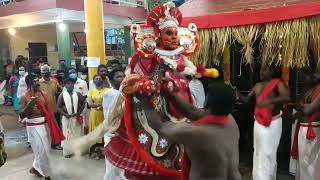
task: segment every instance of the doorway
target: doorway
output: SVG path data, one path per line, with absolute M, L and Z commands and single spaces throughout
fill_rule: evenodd
M 42 60 L 42 61 L 47 63 L 48 62 L 47 55 L 47 43 L 28 43 L 29 57 L 29 59 L 32 64 L 36 63 L 38 60 Z

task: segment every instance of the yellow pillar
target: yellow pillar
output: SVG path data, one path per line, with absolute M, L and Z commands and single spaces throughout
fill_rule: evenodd
M 86 37 L 87 45 L 87 54 L 88 60 L 89 62 L 92 58 L 90 57 L 96 57 L 100 59 L 100 64 L 106 64 L 105 53 L 105 48 L 104 27 L 103 4 L 102 0 L 86 0 L 84 1 L 85 13 Z M 88 68 L 89 70 L 88 74 L 89 76 L 89 80 L 91 80 L 96 73 L 98 68 L 94 67 L 90 67 Z

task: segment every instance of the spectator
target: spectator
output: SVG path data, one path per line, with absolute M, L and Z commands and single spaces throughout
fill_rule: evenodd
M 102 77 L 99 75 L 95 75 L 93 79 L 93 81 L 95 85 L 95 87 L 89 90 L 88 95 L 88 99 L 87 99 L 90 110 L 91 109 L 90 113 L 89 124 L 89 132 L 92 132 L 95 128 L 99 126 L 99 124 L 103 122 L 104 118 L 102 103 L 104 94 L 108 89 L 104 86 Z M 100 155 L 99 146 L 102 146 L 102 139 L 97 142 L 97 144 L 93 146 L 91 151 L 92 153 L 92 157 L 97 159 L 101 158 L 99 157 Z
M 41 66 L 41 73 L 42 77 L 39 82 L 41 91 L 46 92 L 46 93 L 48 96 L 49 103 L 49 107 L 50 107 L 52 112 L 54 112 L 54 115 L 57 122 L 60 126 L 61 128 L 60 115 L 61 114 L 57 113 L 56 102 L 56 96 L 61 88 L 57 82 L 51 79 L 51 67 L 45 64 L 46 65 Z M 57 144 L 52 144 L 52 148 L 54 149 L 61 150 L 63 149 Z

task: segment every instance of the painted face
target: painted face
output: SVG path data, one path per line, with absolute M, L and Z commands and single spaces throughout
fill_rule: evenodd
M 179 47 L 178 29 L 175 27 L 168 27 L 170 28 L 166 28 L 162 30 L 161 29 L 160 35 L 161 33 L 161 41 L 165 50 L 172 50 L 177 49 L 178 45 Z

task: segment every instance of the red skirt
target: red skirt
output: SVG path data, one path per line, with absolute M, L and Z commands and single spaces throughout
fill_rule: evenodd
M 111 163 L 115 166 L 129 172 L 134 173 L 145 175 L 154 175 L 158 174 L 158 173 L 146 164 L 140 157 L 133 147 L 129 140 L 119 136 L 116 136 L 111 138 L 111 140 L 105 148 L 104 147 L 103 153 L 105 156 L 109 161 Z

